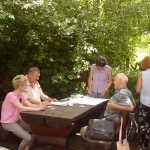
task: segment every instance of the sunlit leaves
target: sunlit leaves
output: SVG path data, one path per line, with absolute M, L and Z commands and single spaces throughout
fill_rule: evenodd
M 125 1 L 123 0 L 78 0 L 34 0 L 16 0 L 12 1 L 8 0 L 2 0 L 0 4 L 1 9 L 0 14 L 0 57 L 4 57 L 0 61 L 3 65 L 1 69 L 11 76 L 21 72 L 26 72 L 30 67 L 35 66 L 39 67 L 41 71 L 41 83 L 49 93 L 54 95 L 58 93 L 62 96 L 62 92 L 68 92 L 68 94 L 74 90 L 79 89 L 81 82 L 83 86 L 86 86 L 87 80 L 87 75 L 90 65 L 95 62 L 95 58 L 101 55 L 105 56 L 109 65 L 113 68 L 125 68 L 127 59 L 131 60 L 135 58 L 134 48 L 136 44 L 136 37 L 141 35 L 143 32 L 147 33 L 149 29 L 149 5 L 148 1 L 130 0 Z

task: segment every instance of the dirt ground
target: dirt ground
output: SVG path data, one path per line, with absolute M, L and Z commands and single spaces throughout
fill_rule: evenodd
M 84 141 L 80 134 L 77 134 L 75 135 L 71 137 L 70 136 L 69 145 L 69 150 L 89 150 L 87 146 L 87 144 L 85 140 Z M 130 147 L 130 150 L 140 150 L 141 146 L 140 148 L 140 143 L 138 138 L 136 141 L 132 142 L 129 143 Z M 113 147 L 116 147 L 116 145 L 114 142 Z

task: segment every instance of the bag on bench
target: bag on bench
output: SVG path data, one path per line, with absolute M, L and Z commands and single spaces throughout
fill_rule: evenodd
M 90 119 L 88 123 L 88 124 L 85 134 L 86 139 L 87 137 L 92 139 L 103 140 L 110 141 L 108 140 L 113 140 L 115 135 L 114 125 L 114 121 L 103 120 L 99 119 Z
M 127 140 L 130 142 L 135 141 L 137 139 L 138 135 L 138 125 L 135 118 L 133 113 L 129 113 L 128 121 L 127 128 Z

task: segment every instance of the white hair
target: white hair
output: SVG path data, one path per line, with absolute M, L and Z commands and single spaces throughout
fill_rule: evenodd
M 117 76 L 117 78 L 122 80 L 123 82 L 127 83 L 128 81 L 128 77 L 123 73 L 118 73 Z

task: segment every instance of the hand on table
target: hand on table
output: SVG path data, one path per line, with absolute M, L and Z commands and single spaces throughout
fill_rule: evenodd
M 46 106 L 51 105 L 51 103 L 52 102 L 58 102 L 58 100 L 54 98 L 53 99 L 52 98 L 50 103 L 50 101 L 44 101 L 44 102 Z
M 58 100 L 54 98 L 52 98 L 51 101 L 54 102 L 58 102 Z
M 46 106 L 45 102 L 41 102 L 39 105 L 39 110 L 43 110 L 47 107 Z
M 51 102 L 47 101 L 44 101 L 45 105 L 48 106 L 46 105 L 51 105 Z
M 100 97 L 104 97 L 107 91 L 103 90 L 105 91 L 101 92 Z
M 88 94 L 91 94 L 92 92 L 92 90 L 90 89 L 88 89 Z

